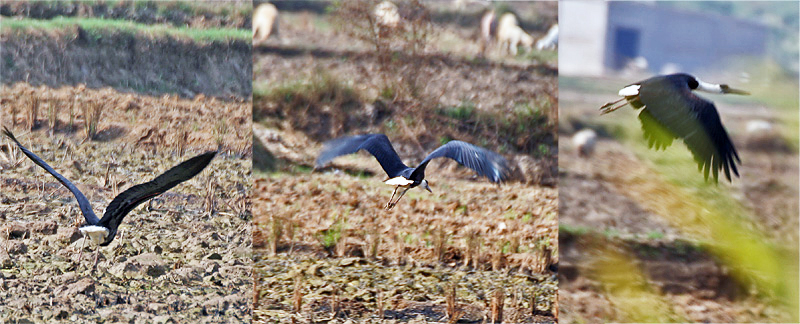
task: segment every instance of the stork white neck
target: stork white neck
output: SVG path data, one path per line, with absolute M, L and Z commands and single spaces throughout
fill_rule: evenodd
M 702 81 L 698 79 L 695 80 L 699 83 L 698 84 L 697 90 L 698 90 L 711 93 L 716 93 L 718 94 L 723 93 L 722 87 L 718 84 L 708 83 Z

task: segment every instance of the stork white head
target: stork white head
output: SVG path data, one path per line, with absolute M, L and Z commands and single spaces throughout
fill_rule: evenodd
M 428 191 L 432 193 L 432 190 L 430 188 L 427 180 L 423 179 L 420 185 Z
M 728 94 L 728 93 L 732 94 L 749 95 L 749 92 L 737 89 L 732 88 L 726 84 L 716 84 L 704 82 L 696 78 L 695 79 L 698 83 L 697 90 L 711 93 L 724 94 Z

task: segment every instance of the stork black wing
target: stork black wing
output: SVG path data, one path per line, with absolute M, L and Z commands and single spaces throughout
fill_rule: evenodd
M 202 171 L 211 161 L 217 153 L 216 151 L 210 151 L 187 160 L 168 170 L 151 181 L 133 186 L 115 197 L 106 209 L 104 216 L 100 221 L 100 224 L 110 229 L 112 233 L 104 244 L 109 243 L 113 238 L 113 234 L 123 219 L 129 212 L 140 204 L 164 192 L 185 181 L 190 179 Z
M 493 152 L 462 141 L 453 140 L 431 152 L 420 164 L 411 175 L 411 179 L 420 179 L 424 178 L 424 171 L 429 161 L 435 158 L 442 157 L 446 157 L 454 160 L 460 164 L 470 168 L 480 175 L 488 178 L 493 182 L 498 183 L 507 180 L 510 174 L 510 170 L 507 160 L 498 154 Z
M 3 133 L 12 140 L 25 155 L 31 159 L 34 163 L 43 168 L 52 175 L 63 185 L 72 192 L 76 199 L 87 223 L 91 225 L 96 225 L 100 221 L 93 211 L 91 205 L 88 200 L 80 190 L 68 180 L 56 171 L 40 158 L 23 146 L 5 126 L 3 132 Z
M 372 154 L 378 161 L 389 177 L 392 178 L 400 175 L 400 173 L 408 168 L 401 160 L 388 139 L 385 134 L 367 134 L 338 138 L 325 143 L 322 151 L 316 161 L 316 168 L 321 167 L 333 159 L 339 156 L 355 153 L 360 150 L 365 150 Z
M 729 181 L 731 180 L 731 170 L 738 177 L 736 162 L 740 162 L 739 157 L 725 129 L 721 123 L 720 118 L 713 103 L 695 95 L 686 84 L 675 84 L 664 78 L 653 78 L 642 83 L 638 99 L 646 106 L 640 115 L 645 136 L 651 146 L 658 148 L 669 146 L 674 138 L 681 138 L 693 154 L 695 160 L 698 164 L 698 169 L 703 172 L 706 180 L 711 172 L 715 181 L 718 181 L 718 174 L 721 169 Z

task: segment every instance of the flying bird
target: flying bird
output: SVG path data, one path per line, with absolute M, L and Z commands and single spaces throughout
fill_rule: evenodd
M 602 114 L 606 114 L 629 104 L 635 109 L 643 108 L 639 115 L 644 135 L 650 148 L 663 149 L 671 145 L 674 139 L 682 139 L 692 153 L 699 171 L 703 172 L 705 180 L 712 174 L 715 182 L 718 182 L 720 170 L 730 182 L 731 172 L 738 177 L 737 163 L 742 164 L 738 154 L 727 132 L 721 122 L 720 117 L 713 103 L 694 94 L 693 89 L 711 93 L 748 95 L 748 92 L 732 88 L 725 84 L 706 83 L 688 74 L 680 73 L 668 75 L 657 76 L 626 86 L 617 93 L 624 98 L 608 103 L 600 108 Z M 624 100 L 623 104 L 616 104 Z
M 465 142 L 454 140 L 443 145 L 432 152 L 415 168 L 408 167 L 401 160 L 386 135 L 382 134 L 366 134 L 339 138 L 326 142 L 322 151 L 316 161 L 316 168 L 320 168 L 336 157 L 364 150 L 373 155 L 379 162 L 389 178 L 384 183 L 395 186 L 392 196 L 387 204 L 385 209 L 392 209 L 409 189 L 420 186 L 432 193 L 428 182 L 425 178 L 425 168 L 432 159 L 442 157 L 450 158 L 462 165 L 466 166 L 495 183 L 503 182 L 509 178 L 510 170 L 507 160 L 498 154 Z M 397 199 L 392 201 L 400 187 L 405 188 Z
M 200 173 L 211 161 L 217 152 L 212 150 L 185 161 L 172 168 L 150 181 L 133 186 L 116 196 L 106 208 L 102 218 L 98 218 L 94 212 L 90 203 L 83 193 L 67 179 L 56 171 L 40 158 L 23 146 L 5 126 L 3 133 L 17 144 L 20 150 L 37 165 L 43 168 L 52 175 L 75 196 L 86 223 L 78 229 L 85 237 L 89 237 L 96 245 L 107 246 L 112 242 L 124 217 L 137 206 L 150 199 L 157 196 Z M 97 261 L 97 255 L 95 255 L 95 265 Z

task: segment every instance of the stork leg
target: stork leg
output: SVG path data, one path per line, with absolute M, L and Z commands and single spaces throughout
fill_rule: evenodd
M 396 186 L 396 188 L 394 190 L 392 197 L 391 197 L 389 202 L 387 203 L 386 208 L 387 210 L 393 207 L 392 200 L 396 193 L 399 188 L 399 186 Z
M 613 106 L 627 98 L 624 97 L 614 102 L 609 102 L 605 104 L 600 108 L 601 112 L 601 115 L 609 113 L 618 109 L 626 105 L 627 105 L 628 102 L 626 101 L 618 106 L 614 107 Z
M 394 202 L 392 204 L 391 199 L 389 205 L 387 205 L 387 210 L 393 208 L 399 201 L 402 197 L 410 188 L 406 188 Z
M 84 239 L 82 245 L 80 249 L 78 262 L 79 264 L 82 257 L 82 253 L 85 246 L 86 239 L 87 239 L 86 235 L 84 235 Z
M 99 247 L 100 249 L 99 245 L 96 250 L 94 261 L 90 272 L 93 272 L 96 267 L 98 261 L 99 251 Z

